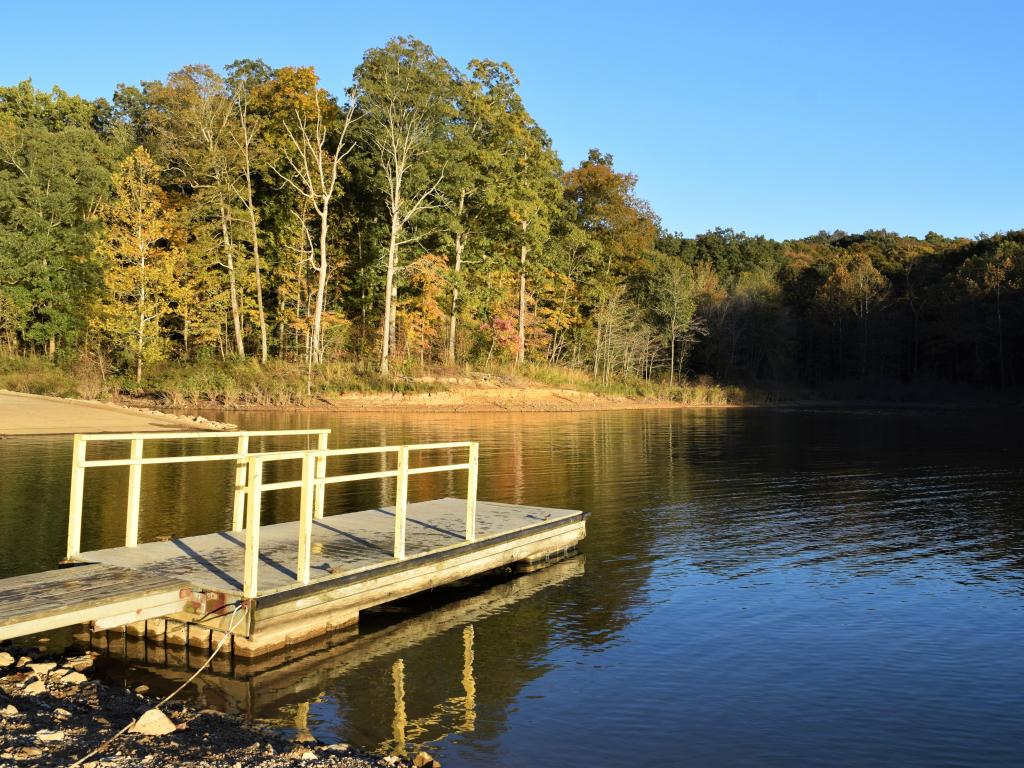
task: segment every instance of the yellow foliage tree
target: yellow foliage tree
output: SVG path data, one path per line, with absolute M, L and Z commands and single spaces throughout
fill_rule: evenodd
M 167 297 L 172 280 L 172 265 L 166 240 L 168 229 L 162 190 L 157 184 L 159 169 L 145 149 L 140 147 L 122 162 L 118 172 L 113 175 L 114 195 L 100 210 L 99 217 L 102 224 L 96 249 L 103 261 L 106 290 L 96 321 L 101 331 L 122 348 L 134 362 L 136 382 L 141 381 L 144 364 L 163 358 L 167 344 L 161 333 L 160 320 L 168 310 Z

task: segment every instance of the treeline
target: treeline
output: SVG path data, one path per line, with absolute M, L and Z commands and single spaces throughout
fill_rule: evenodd
M 430 366 L 536 362 L 585 370 L 598 380 L 647 379 L 671 382 L 701 374 L 733 382 L 944 379 L 1000 388 L 1021 385 L 1023 233 L 955 240 L 930 235 L 923 240 L 882 232 L 825 234 L 786 243 L 719 229 L 691 239 L 663 232 L 655 212 L 635 194 L 636 176 L 615 169 L 610 155 L 593 150 L 579 166 L 566 170 L 520 98 L 516 76 L 508 64 L 478 59 L 458 70 L 416 39 L 398 38 L 366 53 L 346 94 L 328 94 L 311 67 L 271 67 L 259 60 L 237 61 L 220 71 L 201 65 L 186 67 L 159 81 L 119 86 L 111 100 L 88 101 L 58 90 L 43 94 L 27 82 L 0 89 L 0 344 L 10 353 L 82 359 L 142 381 L 148 366 L 163 360 L 302 360 L 312 377 L 325 361 L 348 360 L 385 375 Z

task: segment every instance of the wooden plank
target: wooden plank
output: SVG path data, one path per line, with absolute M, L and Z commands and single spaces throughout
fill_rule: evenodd
M 11 621 L 0 625 L 0 641 L 92 621 L 101 621 L 105 618 L 115 616 L 128 618 L 117 625 L 141 618 L 144 611 L 155 606 L 161 606 L 160 616 L 185 609 L 188 601 L 181 597 L 179 590 L 173 589 L 144 595 L 133 595 L 127 598 L 107 600 L 91 605 L 81 605 L 74 608 L 57 612 L 39 612 L 35 614 L 21 616 L 15 621 Z
M 219 438 L 236 438 L 243 435 L 254 437 L 316 435 L 330 432 L 330 428 L 317 428 L 313 429 L 236 431 L 177 432 L 149 433 L 136 432 L 132 433 L 96 433 L 81 435 L 85 441 L 125 441 L 134 439 L 153 440 L 181 440 Z
M 107 565 L 93 565 L 0 580 L 0 640 L 71 625 L 104 617 L 120 615 L 134 615 L 136 611 L 163 606 L 169 611 L 183 610 L 187 601 L 180 591 L 186 585 L 165 577 Z
M 104 562 L 112 565 L 142 569 L 177 578 L 203 588 L 238 595 L 242 590 L 245 538 L 237 533 L 219 532 L 164 542 L 150 542 L 133 549 L 119 548 L 83 553 L 78 559 L 84 562 Z M 384 507 L 315 520 L 313 526 L 317 555 L 311 562 L 311 582 L 339 573 L 349 573 L 393 562 L 395 514 L 394 508 Z M 412 557 L 465 545 L 464 533 L 466 501 L 450 498 L 408 504 L 406 527 L 406 555 Z M 260 531 L 260 555 L 258 567 L 259 594 L 294 587 L 296 580 L 296 543 L 298 539 L 298 523 L 294 521 L 263 526 Z M 480 501 L 477 515 L 477 539 L 483 541 L 494 536 L 552 521 L 580 516 L 580 512 Z

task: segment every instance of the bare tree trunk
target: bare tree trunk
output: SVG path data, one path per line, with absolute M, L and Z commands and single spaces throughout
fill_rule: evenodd
M 138 310 L 139 314 L 138 333 L 138 343 L 136 367 L 136 384 L 141 383 L 144 347 L 145 308 L 146 294 L 145 277 L 146 255 L 141 228 L 139 228 L 136 233 L 139 252 L 139 289 Z
M 674 386 L 675 382 L 675 368 L 676 338 L 675 318 L 674 315 L 670 325 L 670 386 Z
M 228 219 L 226 207 L 222 199 L 220 207 L 222 238 L 226 259 L 226 265 L 228 272 L 231 315 L 236 351 L 240 357 L 245 358 L 245 352 L 242 333 L 240 312 L 232 243 L 228 226 Z
M 325 300 L 325 295 L 327 272 L 327 257 L 328 209 L 325 205 L 320 213 L 319 263 L 317 269 L 317 289 L 315 303 L 313 325 L 313 334 L 311 356 L 314 362 L 319 365 L 323 363 L 323 346 L 322 317 Z
M 293 150 L 284 154 L 290 173 L 284 173 L 274 166 L 275 173 L 298 194 L 303 201 L 302 212 L 296 212 L 308 242 L 310 264 L 317 273 L 317 286 L 313 312 L 312 337 L 308 346 L 307 359 L 318 364 L 323 362 L 323 342 L 322 323 L 328 266 L 327 253 L 327 240 L 329 221 L 329 209 L 337 184 L 340 161 L 351 151 L 352 145 L 345 149 L 345 137 L 353 119 L 354 105 L 350 103 L 333 152 L 327 149 L 328 128 L 324 121 L 318 88 L 315 94 L 316 117 L 311 123 L 297 112 L 295 130 L 285 121 L 284 126 Z M 314 262 L 315 252 L 307 221 L 304 216 L 307 203 L 319 214 L 319 258 Z
M 254 134 L 250 129 L 244 105 L 240 101 L 239 106 L 240 124 L 243 130 L 241 145 L 243 151 L 244 171 L 246 196 L 244 200 L 250 224 L 255 277 L 258 318 L 260 330 L 260 357 L 261 363 L 266 364 L 268 357 L 268 342 L 266 318 L 263 299 L 261 265 L 259 246 L 259 233 L 256 208 L 254 204 L 252 178 L 250 148 Z
M 457 326 L 457 310 L 459 293 L 458 278 L 462 261 L 462 254 L 465 247 L 465 241 L 462 231 L 455 233 L 454 248 L 455 252 L 454 271 L 454 281 L 449 322 L 448 339 L 446 362 L 453 366 L 455 362 L 456 332 Z M 465 209 L 466 190 L 462 189 L 460 193 L 458 216 L 460 221 Z
M 527 245 L 523 244 L 520 249 L 519 299 L 518 336 L 517 343 L 516 366 L 525 362 L 525 334 L 526 312 L 526 263 L 528 251 Z M 525 237 L 528 222 L 522 221 L 521 226 Z
M 1001 389 L 1005 390 L 1006 386 L 1005 361 L 1004 354 L 1003 329 L 1001 307 L 1001 286 L 997 282 L 996 289 L 997 327 L 998 339 L 999 368 L 1000 372 L 1000 383 Z
M 393 213 L 391 219 L 391 226 L 388 253 L 388 259 L 385 286 L 385 302 L 382 331 L 382 352 L 380 366 L 380 373 L 387 376 L 390 372 L 390 358 L 393 327 L 393 295 L 398 253 L 398 240 L 401 224 L 398 215 Z

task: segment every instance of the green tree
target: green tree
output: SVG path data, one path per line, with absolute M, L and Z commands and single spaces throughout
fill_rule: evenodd
M 8 318 L 19 318 L 17 336 L 30 346 L 41 347 L 52 355 L 60 342 L 72 342 L 88 321 L 84 313 L 99 282 L 92 261 L 92 233 L 96 208 L 109 192 L 111 159 L 110 152 L 92 127 L 99 109 L 94 105 L 56 89 L 49 95 L 35 91 L 27 81 L 15 87 L 0 89 L 0 290 L 9 309 Z
M 389 374 L 394 337 L 397 285 L 396 280 L 400 267 L 400 249 L 421 239 L 423 235 L 414 228 L 422 214 L 438 205 L 436 194 L 445 175 L 443 151 L 447 128 L 454 114 L 456 72 L 426 44 L 414 38 L 396 37 L 383 47 L 369 50 L 356 70 L 354 87 L 359 111 L 365 120 L 363 136 L 377 162 L 376 181 L 383 195 L 388 217 L 388 236 L 381 343 L 380 372 Z

